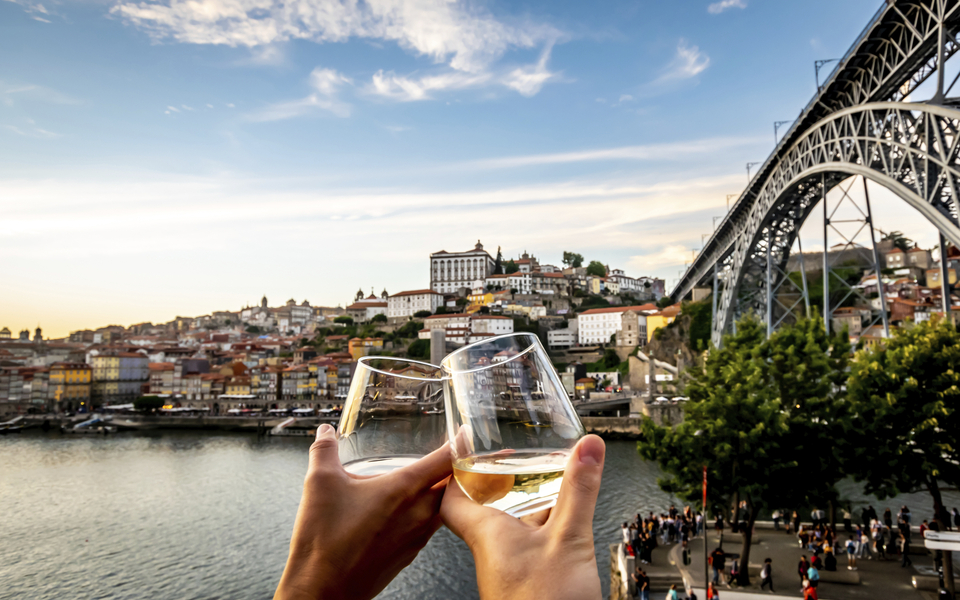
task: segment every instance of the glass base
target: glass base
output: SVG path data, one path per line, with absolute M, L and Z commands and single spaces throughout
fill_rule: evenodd
M 414 463 L 422 457 L 419 455 L 394 455 L 390 456 L 382 456 L 366 458 L 348 462 L 342 466 L 347 472 L 358 475 L 370 476 L 388 473 L 394 470 Z
M 543 496 L 503 510 L 510 515 L 519 518 L 545 510 L 554 507 L 557 502 L 558 494 L 552 494 L 547 496 Z

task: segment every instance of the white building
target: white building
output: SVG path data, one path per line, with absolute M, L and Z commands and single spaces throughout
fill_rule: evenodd
M 471 330 L 475 334 L 501 335 L 514 333 L 514 324 L 513 319 L 503 316 L 476 314 L 471 316 L 470 322 Z
M 573 346 L 577 343 L 578 336 L 576 328 L 568 328 L 552 330 L 547 332 L 548 342 L 548 346 L 552 349 L 569 348 Z
M 532 273 L 517 272 L 510 274 L 503 274 L 489 275 L 486 279 L 485 286 L 494 289 L 498 287 L 503 290 L 515 290 L 520 294 L 530 294 L 532 289 Z
M 423 289 L 421 290 L 405 291 L 388 297 L 387 316 L 390 318 L 412 317 L 416 312 L 423 311 L 435 312 L 442 303 L 443 299 L 442 295 L 431 289 Z
M 448 252 L 441 250 L 430 255 L 430 288 L 436 292 L 443 293 L 452 293 L 463 287 L 472 288 L 476 280 L 483 280 L 494 271 L 495 259 L 488 254 L 479 240 L 474 249 L 466 252 Z
M 579 314 L 577 319 L 578 327 L 578 341 L 582 345 L 605 343 L 610 343 L 613 335 L 620 331 L 623 322 L 622 315 L 625 311 L 631 310 L 640 312 L 650 310 L 656 311 L 655 305 L 645 305 L 641 306 L 620 306 L 587 310 Z

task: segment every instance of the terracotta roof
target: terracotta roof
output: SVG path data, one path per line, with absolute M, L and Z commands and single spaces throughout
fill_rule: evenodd
M 173 371 L 175 366 L 171 363 L 149 363 L 147 368 L 151 371 Z
M 898 247 L 894 247 L 888 254 L 904 253 L 903 252 L 899 247 L 898 249 Z
M 909 253 L 922 252 L 926 252 L 926 251 L 917 247 L 914 247 L 908 251 Z
M 490 319 L 507 320 L 511 319 L 508 317 L 493 315 L 482 315 L 476 314 L 471 316 L 472 319 Z
M 596 383 L 594 379 L 587 377 L 585 378 L 578 379 L 577 378 L 576 383 Z
M 631 311 L 638 312 L 650 310 L 657 310 L 655 304 L 644 304 L 646 305 L 632 306 L 618 306 L 602 308 L 592 309 L 580 313 L 580 315 L 608 314 L 611 313 L 621 313 L 627 311 Z
M 442 295 L 430 289 L 422 289 L 420 290 L 405 291 L 390 296 L 391 298 L 407 296 L 414 295 L 422 295 L 427 294 L 438 295 Z
M 563 273 L 553 272 L 537 272 L 538 275 L 542 277 L 555 278 L 564 278 L 564 277 Z

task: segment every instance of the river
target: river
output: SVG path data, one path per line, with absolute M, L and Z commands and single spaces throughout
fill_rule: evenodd
M 269 599 L 281 574 L 307 462 L 308 440 L 292 438 L 258 439 L 251 435 L 171 433 L 121 434 L 108 438 L 31 433 L 0 437 L 0 598 L 247 599 Z M 618 539 L 619 523 L 640 510 L 666 509 L 674 499 L 657 488 L 658 468 L 639 459 L 633 442 L 608 441 L 607 460 L 594 525 L 598 562 L 606 598 L 609 579 L 608 544 Z M 452 598 L 477 598 L 472 558 L 464 543 L 442 528 L 418 557 L 379 597 L 384 599 L 437 600 Z M 881 504 L 895 507 L 901 501 L 912 505 L 917 516 L 931 503 L 920 494 Z M 847 495 L 857 501 L 867 500 L 848 485 Z

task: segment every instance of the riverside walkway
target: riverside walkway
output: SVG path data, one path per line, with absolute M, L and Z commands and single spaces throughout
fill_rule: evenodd
M 821 582 L 818 589 L 820 598 L 827 600 L 859 599 L 882 600 L 935 600 L 937 592 L 916 590 L 911 582 L 914 576 L 925 577 L 935 576 L 934 557 L 919 542 L 919 532 L 913 534 L 914 543 L 910 556 L 914 566 L 901 567 L 899 558 L 877 559 L 858 559 L 858 571 L 852 572 L 846 569 L 846 555 L 842 553 L 837 556 L 837 571 L 833 573 L 821 571 Z M 773 598 L 802 598 L 797 565 L 802 554 L 810 558 L 810 554 L 800 547 L 795 534 L 757 526 L 750 557 L 752 586 L 742 588 L 732 588 L 722 583 L 718 589 L 722 600 L 756 600 L 759 594 Z M 672 552 L 674 562 L 688 584 L 692 583 L 699 598 L 703 598 L 704 573 L 703 538 L 696 538 L 690 542 L 692 561 L 687 567 L 681 564 L 679 547 Z M 760 590 L 759 567 L 767 557 L 772 559 L 774 592 Z M 728 532 L 724 536 L 724 548 L 727 552 L 740 553 L 741 535 Z M 720 541 L 716 531 L 710 530 L 708 551 L 713 551 Z M 859 584 L 833 582 L 829 579 L 848 579 L 850 574 L 859 575 Z M 842 543 L 847 537 L 840 526 L 838 534 Z

